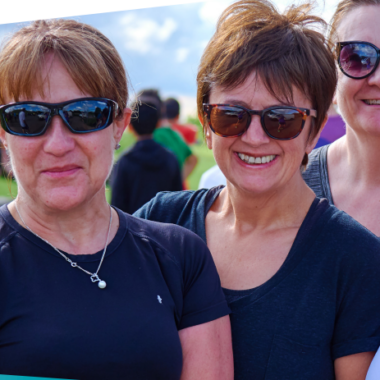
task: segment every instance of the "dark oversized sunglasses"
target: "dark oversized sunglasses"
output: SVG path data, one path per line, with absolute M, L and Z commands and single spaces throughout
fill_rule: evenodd
M 260 110 L 251 110 L 244 107 L 226 104 L 203 104 L 203 109 L 210 127 L 213 132 L 218 135 L 224 137 L 236 137 L 242 135 L 249 127 L 251 123 L 251 115 L 258 115 L 261 119 L 261 125 L 264 131 L 270 138 L 278 140 L 288 140 L 296 138 L 301 132 L 304 126 L 306 119 L 309 115 L 315 117 L 317 116 L 317 111 L 302 108 L 287 106 L 275 106 Z
M 13 135 L 33 137 L 43 135 L 47 129 L 49 124 L 54 116 L 59 115 L 70 131 L 77 134 L 81 134 L 93 132 L 101 130 L 109 126 L 117 115 L 118 111 L 118 106 L 116 102 L 112 100 L 104 98 L 89 97 L 85 98 L 76 99 L 60 103 L 51 103 L 28 101 L 13 103 L 0 106 L 0 120 L 2 128 L 7 132 Z
M 346 41 L 337 43 L 337 50 L 338 64 L 341 71 L 347 76 L 353 79 L 362 79 L 371 75 L 376 69 L 379 63 L 380 57 L 380 49 L 371 43 L 363 41 Z

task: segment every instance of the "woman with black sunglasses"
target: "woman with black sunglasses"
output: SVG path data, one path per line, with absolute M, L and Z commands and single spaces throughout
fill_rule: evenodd
M 310 161 L 303 178 L 314 191 L 318 197 L 326 198 L 333 205 L 349 214 L 376 235 L 380 237 L 380 178 L 379 163 L 380 137 L 380 71 L 379 67 L 380 55 L 380 0 L 344 0 L 339 2 L 332 19 L 330 37 L 336 48 L 336 58 L 339 69 L 338 74 L 338 83 L 334 100 L 337 105 L 346 125 L 346 135 L 333 143 L 315 150 L 310 156 Z M 371 380 L 380 378 L 379 364 L 374 364 L 369 373 L 377 371 L 369 375 Z M 380 363 L 380 350 L 375 359 Z
M 13 173 L 18 185 L 18 195 L 14 201 L 0 208 L 0 373 L 38 377 L 76 379 L 177 379 L 233 380 L 233 370 L 229 311 L 212 258 L 206 246 L 197 236 L 182 228 L 140 220 L 109 206 L 105 194 L 105 184 L 112 168 L 113 154 L 130 119 L 131 110 L 126 107 L 128 92 L 126 73 L 119 55 L 109 40 L 91 26 L 68 20 L 37 21 L 19 30 L 6 44 L 0 54 L 0 105 L 1 140 L 9 154 Z
M 380 287 L 380 242 L 376 237 L 346 214 L 318 198 L 302 179 L 301 172 L 325 122 L 336 84 L 336 71 L 333 57 L 323 35 L 309 24 L 322 28 L 324 23 L 320 18 L 309 15 L 310 5 L 293 6 L 281 15 L 269 2 L 262 0 L 242 0 L 230 6 L 221 16 L 215 33 L 203 54 L 198 74 L 198 112 L 204 127 L 206 141 L 227 181 L 227 186 L 182 193 L 160 193 L 135 214 L 140 217 L 182 225 L 197 233 L 206 242 L 213 256 L 232 312 L 231 317 L 235 370 L 235 379 L 280 380 L 364 380 L 373 352 L 380 342 L 380 305 L 378 295 Z

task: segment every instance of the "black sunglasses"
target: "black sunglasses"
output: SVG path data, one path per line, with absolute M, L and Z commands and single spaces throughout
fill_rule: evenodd
M 371 43 L 363 41 L 346 41 L 337 43 L 337 50 L 338 64 L 341 71 L 347 76 L 353 79 L 362 79 L 371 75 L 377 69 L 380 59 L 380 49 Z
M 301 132 L 304 126 L 307 116 L 317 117 L 317 111 L 308 109 L 288 106 L 275 106 L 260 110 L 251 110 L 244 107 L 226 104 L 203 104 L 203 109 L 209 125 L 212 131 L 216 134 L 223 137 L 236 137 L 242 135 L 249 127 L 251 123 L 251 115 L 257 115 L 261 117 L 261 125 L 264 131 L 270 138 L 278 140 L 288 140 L 296 138 Z
M 51 103 L 28 101 L 13 103 L 0 106 L 0 122 L 3 129 L 12 135 L 33 137 L 44 134 L 49 124 L 54 116 L 59 115 L 70 131 L 77 134 L 81 134 L 93 132 L 101 130 L 111 125 L 118 112 L 118 106 L 116 102 L 112 100 L 104 98 L 89 97 L 85 98 L 75 99 L 60 103 Z

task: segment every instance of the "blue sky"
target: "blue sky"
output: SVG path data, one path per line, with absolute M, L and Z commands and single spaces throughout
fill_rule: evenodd
M 214 32 L 217 19 L 221 12 L 234 1 L 228 0 L 217 0 L 219 1 L 183 4 L 125 11 L 70 17 L 98 28 L 103 33 L 113 42 L 123 59 L 129 75 L 133 89 L 136 93 L 144 88 L 158 88 L 164 97 L 173 96 L 178 97 L 182 103 L 183 113 L 195 115 L 196 75 L 199 62 L 204 48 Z M 0 25 L 0 41 L 16 30 L 24 24 L 18 23 Z M 324 9 L 320 8 L 316 11 L 328 21 L 336 1 L 332 1 Z M 282 0 L 274 1 L 280 9 L 284 9 L 289 2 Z

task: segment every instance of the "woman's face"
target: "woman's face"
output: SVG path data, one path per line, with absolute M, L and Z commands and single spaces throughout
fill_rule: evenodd
M 112 166 L 114 146 L 120 139 L 129 119 L 130 110 L 125 110 L 123 120 L 115 121 L 107 129 L 81 135 L 72 133 L 58 116 L 53 117 L 47 130 L 42 136 L 32 137 L 15 136 L 6 133 L 1 129 L 1 137 L 11 156 L 12 167 L 18 182 L 19 196 L 25 196 L 33 201 L 38 205 L 57 210 L 69 210 L 95 199 L 100 196 L 104 198 L 104 192 L 105 182 Z M 43 85 L 44 95 L 42 99 L 37 90 L 33 95 L 32 99 L 21 99 L 54 103 L 58 103 L 73 99 L 92 96 L 80 91 L 59 59 L 48 54 L 41 76 L 46 79 Z
M 347 124 L 357 133 L 368 133 L 380 135 L 380 67 L 377 67 L 376 71 L 367 78 L 357 80 L 348 77 L 339 70 L 338 79 L 338 84 L 335 99 L 339 107 L 341 113 Z M 370 42 L 380 48 L 380 6 L 361 6 L 349 12 L 342 20 L 337 30 L 337 34 L 339 42 L 348 41 L 363 41 Z
M 258 194 L 276 191 L 288 184 L 293 179 L 301 175 L 300 168 L 305 152 L 310 153 L 317 140 L 318 136 L 308 141 L 310 126 L 310 117 L 307 118 L 304 128 L 300 135 L 294 139 L 282 141 L 269 138 L 265 133 L 261 125 L 259 116 L 255 115 L 251 119 L 251 123 L 247 131 L 242 136 L 229 138 L 219 136 L 213 133 L 208 126 L 206 133 L 206 140 L 209 148 L 213 150 L 215 160 L 229 182 L 246 192 Z M 261 110 L 272 106 L 289 104 L 281 103 L 269 93 L 261 79 L 252 73 L 242 84 L 231 90 L 216 87 L 210 92 L 209 104 L 227 104 L 240 105 L 253 110 Z M 300 91 L 294 88 L 293 92 L 294 98 L 294 106 L 311 109 L 311 102 L 303 96 Z M 266 157 L 264 161 L 272 160 L 263 164 L 246 163 L 250 157 L 258 158 Z

